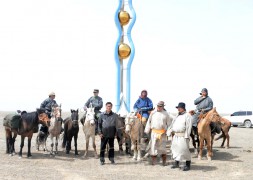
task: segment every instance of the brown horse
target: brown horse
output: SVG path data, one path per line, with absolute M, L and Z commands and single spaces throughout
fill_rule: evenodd
M 126 124 L 125 130 L 127 134 L 129 134 L 131 141 L 131 149 L 134 150 L 134 154 L 133 159 L 139 161 L 141 160 L 141 138 L 143 137 L 144 129 L 141 121 L 137 116 L 136 117 L 134 112 L 132 112 L 128 114 L 125 119 L 125 126 Z
M 213 141 L 213 137 L 211 133 L 211 129 L 210 126 L 211 122 L 218 123 L 221 118 L 221 117 L 216 110 L 216 108 L 214 108 L 202 116 L 200 114 L 199 119 L 200 119 L 198 123 L 198 130 L 200 145 L 199 153 L 198 158 L 200 161 L 202 158 L 202 154 L 204 143 L 205 140 L 207 144 L 207 156 L 208 160 L 211 160 L 211 156 L 213 155 L 212 148 Z
M 231 122 L 228 120 L 224 118 L 221 118 L 219 122 L 220 122 L 221 126 L 221 128 L 222 134 L 220 135 L 216 138 L 215 137 L 215 141 L 220 140 L 218 139 L 223 138 L 223 140 L 221 146 L 223 148 L 224 148 L 224 144 L 226 139 L 227 139 L 227 144 L 226 148 L 229 148 L 229 143 L 230 139 L 229 132 L 231 126 Z
M 22 150 L 24 145 L 24 141 L 25 137 L 28 137 L 28 148 L 27 157 L 31 157 L 31 140 L 34 132 L 37 132 L 38 128 L 38 124 L 40 123 L 46 126 L 48 126 L 49 120 L 48 115 L 46 114 L 44 109 L 37 109 L 37 111 L 29 113 L 24 113 L 21 115 L 17 115 L 9 114 L 4 118 L 4 121 L 12 121 L 13 116 L 17 117 L 18 116 L 19 116 L 19 126 L 14 128 L 8 125 L 5 126 L 6 138 L 6 144 L 7 148 L 6 149 L 6 153 L 10 153 L 8 154 L 13 155 L 15 154 L 15 141 L 17 134 L 22 136 L 21 137 L 21 141 L 19 155 L 20 159 L 22 156 Z

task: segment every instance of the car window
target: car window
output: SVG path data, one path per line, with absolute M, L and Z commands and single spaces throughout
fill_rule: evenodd
M 246 111 L 240 111 L 238 115 L 241 116 L 246 116 Z
M 239 114 L 239 112 L 234 112 L 234 113 L 230 115 L 232 116 L 238 116 Z
M 252 115 L 252 111 L 247 111 L 247 115 Z

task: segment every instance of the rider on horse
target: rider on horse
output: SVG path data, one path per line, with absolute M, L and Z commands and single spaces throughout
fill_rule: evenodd
M 195 110 L 195 114 L 193 116 L 193 127 L 195 127 L 196 129 L 199 119 L 199 115 L 201 114 L 205 114 L 211 110 L 213 109 L 213 103 L 212 99 L 208 96 L 208 90 L 205 88 L 203 88 L 200 94 L 201 96 L 197 98 L 194 102 L 195 105 L 197 105 Z M 212 131 L 215 130 L 219 135 L 220 131 L 220 128 L 218 127 L 213 123 L 211 123 L 210 126 Z
M 98 132 L 98 119 L 100 116 L 101 112 L 100 110 L 102 109 L 103 105 L 103 100 L 99 95 L 98 97 L 99 91 L 98 89 L 94 89 L 93 93 L 94 95 L 95 96 L 90 97 L 85 104 L 84 109 L 85 111 L 88 107 L 92 106 L 94 108 L 95 114 L 95 118 L 96 120 L 95 125 L 96 123 L 95 134 L 99 133 Z M 85 117 L 86 113 L 83 118 L 84 118 L 83 120 L 85 121 Z
M 141 120 L 144 125 L 146 125 L 147 120 L 149 117 L 150 111 L 154 110 L 153 109 L 153 104 L 151 99 L 147 97 L 147 90 L 142 90 L 141 94 L 137 101 L 135 102 L 134 107 L 133 106 L 135 112 L 137 112 L 141 113 L 142 118 Z
M 58 106 L 55 100 L 54 101 L 55 97 L 55 93 L 53 92 L 52 91 L 49 95 L 49 97 L 42 102 L 40 106 L 41 109 L 45 109 L 46 114 L 47 114 L 50 120 L 51 116 L 52 107 L 57 106 Z M 45 133 L 48 133 L 48 127 L 43 125 L 41 125 L 40 130 L 41 131 Z

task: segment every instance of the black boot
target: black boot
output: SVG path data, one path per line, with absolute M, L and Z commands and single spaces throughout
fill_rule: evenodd
M 175 161 L 175 162 L 171 167 L 171 169 L 179 168 L 179 161 Z
M 103 165 L 105 164 L 105 161 L 102 157 L 100 160 L 100 164 Z
M 190 169 L 191 161 L 186 161 L 186 165 L 181 169 L 184 171 L 189 171 Z

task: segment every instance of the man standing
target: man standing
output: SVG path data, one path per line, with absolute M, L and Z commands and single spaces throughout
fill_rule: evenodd
M 190 170 L 191 160 L 191 155 L 189 149 L 189 141 L 192 125 L 192 118 L 190 114 L 186 113 L 185 103 L 181 102 L 180 102 L 176 108 L 178 109 L 178 114 L 176 118 L 173 121 L 170 127 L 168 128 L 167 135 L 170 136 L 173 134 L 171 149 L 172 151 L 172 156 L 175 161 L 174 165 L 171 167 L 172 169 L 177 168 L 179 168 L 179 162 L 182 161 L 186 160 L 186 165 L 181 170 L 186 171 Z
M 147 97 L 147 90 L 142 90 L 141 94 L 137 101 L 135 103 L 133 108 L 135 112 L 139 111 L 141 113 L 142 117 L 142 119 L 141 119 L 143 124 L 145 125 L 147 120 L 149 116 L 150 111 L 154 110 L 153 109 L 153 104 L 151 99 Z
M 103 106 L 103 101 L 101 97 L 99 95 L 98 97 L 99 91 L 98 89 L 94 89 L 93 93 L 94 95 L 88 99 L 84 106 L 84 110 L 85 110 L 91 106 L 94 108 L 95 112 L 95 120 L 96 126 L 95 131 L 97 135 L 98 129 L 98 119 L 101 113 L 100 109 L 101 110 Z M 85 121 L 85 118 L 86 114 L 85 113 L 83 118 Z
M 152 159 L 152 165 L 155 165 L 156 159 L 156 158 L 158 154 L 162 156 L 163 165 L 166 166 L 166 155 L 167 157 L 166 142 L 167 142 L 166 131 L 171 124 L 173 118 L 172 117 L 168 112 L 163 109 L 165 105 L 163 101 L 159 101 L 157 105 L 157 109 L 150 114 L 148 121 L 145 128 L 145 134 L 149 134 L 151 130 L 151 138 L 149 144 L 149 154 L 151 155 Z
M 114 158 L 114 138 L 116 137 L 117 129 L 117 124 L 118 116 L 116 113 L 112 112 L 112 104 L 111 102 L 107 102 L 106 105 L 106 111 L 102 113 L 101 114 L 98 120 L 98 133 L 101 139 L 100 154 L 100 161 L 101 165 L 104 165 L 105 161 L 104 156 L 107 143 L 109 144 L 109 152 L 108 157 L 112 164 L 114 164 L 115 163 Z

